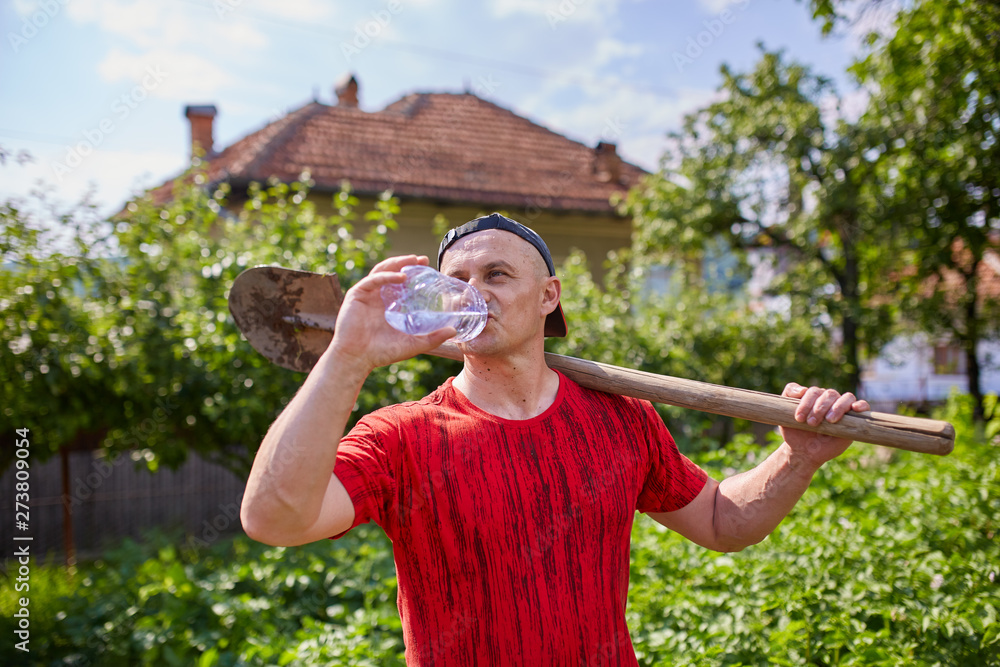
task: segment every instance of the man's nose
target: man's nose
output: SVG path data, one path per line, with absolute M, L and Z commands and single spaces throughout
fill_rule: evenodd
M 471 285 L 477 289 L 486 301 L 490 301 L 490 296 L 488 291 L 485 287 L 485 283 L 478 278 L 473 277 L 467 282 Z

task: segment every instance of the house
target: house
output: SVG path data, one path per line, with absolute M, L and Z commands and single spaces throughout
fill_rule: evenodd
M 896 337 L 882 350 L 878 357 L 864 364 L 862 373 L 860 394 L 878 410 L 893 411 L 901 404 L 921 406 L 943 402 L 954 388 L 961 393 L 968 393 L 968 380 L 964 350 L 950 342 L 937 340 L 925 334 Z M 1000 368 L 995 362 L 1000 359 L 1000 342 L 988 341 L 979 346 L 978 353 L 981 369 L 980 387 L 984 394 L 991 393 L 1000 394 Z
M 234 209 L 251 182 L 265 182 L 272 177 L 291 182 L 307 171 L 315 184 L 311 195 L 322 213 L 331 213 L 332 196 L 349 180 L 364 213 L 385 190 L 391 190 L 402 202 L 398 229 L 390 234 L 394 252 L 436 255 L 439 237 L 433 230 L 435 216 L 443 215 L 455 225 L 487 212 L 502 210 L 543 234 L 558 264 L 576 247 L 585 251 L 596 269 L 607 252 L 630 244 L 631 221 L 618 215 L 608 200 L 636 184 L 645 171 L 619 158 L 614 143 L 602 142 L 590 148 L 471 93 L 411 93 L 373 113 L 358 108 L 358 81 L 352 76 L 336 88 L 337 104 L 327 105 L 315 100 L 270 122 L 224 149 L 216 151 L 213 136 L 218 109 L 212 105 L 191 105 L 184 110 L 190 124 L 192 155 L 202 154 L 210 185 L 230 183 Z M 207 546 L 225 533 L 239 531 L 239 501 L 246 481 L 193 453 L 180 469 L 149 475 L 133 468 L 129 453 L 107 460 L 95 448 L 99 437 L 43 465 L 39 478 L 47 481 L 39 497 L 44 531 L 36 537 L 32 552 L 40 556 L 62 550 L 69 561 L 75 548 L 89 557 L 100 553 L 104 540 L 139 536 L 152 525 L 182 525 L 189 534 L 187 546 Z M 8 520 L 0 523 L 0 538 L 14 535 L 14 511 L 4 496 Z M 172 180 L 149 193 L 161 204 L 171 197 Z M 11 467 L 0 479 L 10 489 L 15 470 Z M 9 558 L 12 546 L 0 555 Z M 72 515 L 78 528 L 74 537 Z
M 348 180 L 364 211 L 372 207 L 379 194 L 389 189 L 402 202 L 398 229 L 389 235 L 393 253 L 436 254 L 440 236 L 434 230 L 434 217 L 443 216 L 452 226 L 497 209 L 537 230 L 546 240 L 558 265 L 575 247 L 584 251 L 597 275 L 606 252 L 630 245 L 631 221 L 617 214 L 609 199 L 616 193 L 624 193 L 647 172 L 621 159 L 613 143 L 602 141 L 593 147 L 577 142 L 468 91 L 460 93 L 411 93 L 372 113 L 358 107 L 359 81 L 352 75 L 336 87 L 337 104 L 330 105 L 314 100 L 285 114 L 220 151 L 215 150 L 213 136 L 214 106 L 187 106 L 184 113 L 190 121 L 192 149 L 205 151 L 209 183 L 229 182 L 235 195 L 254 182 L 263 182 L 272 176 L 289 183 L 307 171 L 315 183 L 313 195 L 322 213 L 330 213 L 331 194 L 339 191 L 343 182 Z
M 923 406 L 943 402 L 952 390 L 968 393 L 969 380 L 966 351 L 955 341 L 922 333 L 896 336 L 883 348 L 878 356 L 863 365 L 860 392 L 878 410 L 895 411 L 899 404 Z M 1000 254 L 995 250 L 987 250 L 977 268 L 977 293 L 980 310 L 990 307 L 994 312 L 1000 300 Z M 979 388 L 983 394 L 1000 394 L 1000 340 L 990 339 L 979 343 L 976 355 L 979 367 Z M 935 279 L 929 280 L 923 296 L 929 298 L 936 291 L 949 295 L 964 294 L 969 287 L 955 270 L 944 271 L 942 284 Z M 961 262 L 961 244 L 957 242 L 952 247 Z M 993 239 L 995 248 L 999 240 Z
M 907 332 L 894 336 L 875 357 L 863 360 L 858 395 L 870 402 L 875 410 L 893 413 L 902 405 L 923 409 L 945 402 L 952 390 L 968 394 L 969 380 L 966 354 L 961 344 L 945 335 L 935 335 L 915 330 L 916 324 L 911 321 Z M 784 248 L 752 248 L 747 257 L 751 270 L 748 279 L 733 279 L 726 270 L 733 265 L 732 255 L 709 246 L 707 254 L 711 261 L 702 266 L 702 275 L 710 289 L 745 291 L 754 311 L 788 313 L 791 301 L 787 295 L 769 293 L 768 289 L 776 278 L 788 269 L 791 258 Z M 1000 300 L 1000 253 L 988 250 L 978 268 L 977 291 L 981 310 L 988 305 L 995 312 Z M 977 349 L 980 376 L 979 385 L 982 394 L 1000 394 L 1000 338 L 982 340 Z M 931 278 L 923 285 L 922 298 L 930 298 L 937 290 L 950 298 L 964 293 L 967 288 L 965 281 L 953 270 L 944 272 L 943 283 Z M 648 285 L 651 291 L 670 290 L 670 267 L 653 267 Z M 833 329 L 833 339 L 836 344 L 843 342 L 839 329 Z M 1000 238 L 994 245 L 1000 248 Z

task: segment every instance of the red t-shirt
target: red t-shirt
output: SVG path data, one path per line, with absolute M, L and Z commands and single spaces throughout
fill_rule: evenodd
M 350 494 L 356 512 L 353 526 L 375 520 L 392 540 L 398 581 L 398 603 L 409 665 L 637 665 L 625 620 L 629 570 L 630 535 L 635 512 L 677 511 L 696 497 L 705 484 L 706 474 L 678 451 L 671 436 L 649 402 L 584 389 L 561 374 L 557 399 L 542 415 L 524 421 L 499 418 L 476 407 L 448 381 L 424 399 L 381 409 L 364 417 L 340 443 L 334 472 Z

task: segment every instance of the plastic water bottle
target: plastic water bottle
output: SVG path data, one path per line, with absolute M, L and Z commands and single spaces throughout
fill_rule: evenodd
M 408 334 L 425 334 L 449 326 L 455 327 L 457 334 L 450 340 L 457 343 L 469 341 L 479 335 L 487 322 L 487 306 L 481 294 L 470 284 L 443 274 L 429 267 L 420 265 L 409 265 L 400 270 L 408 277 L 406 283 L 386 285 L 381 288 L 381 297 L 385 306 L 385 318 L 393 328 Z

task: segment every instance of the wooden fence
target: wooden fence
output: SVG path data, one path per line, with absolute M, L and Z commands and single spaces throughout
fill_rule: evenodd
M 68 454 L 69 497 L 72 510 L 72 529 L 77 559 L 95 558 L 106 548 L 128 537 L 138 540 L 150 529 L 183 530 L 189 545 L 207 546 L 222 536 L 242 532 L 238 511 L 246 482 L 223 467 L 208 462 L 194 454 L 177 471 L 161 470 L 153 474 L 126 454 L 107 460 L 97 452 L 75 451 Z M 17 530 L 15 514 L 15 470 L 12 465 L 0 478 L 0 561 L 12 558 L 15 548 L 27 542 L 13 540 L 14 536 L 31 536 L 30 552 L 35 558 L 65 560 L 62 462 L 58 456 L 42 464 L 32 462 L 30 469 L 30 513 L 27 530 Z

